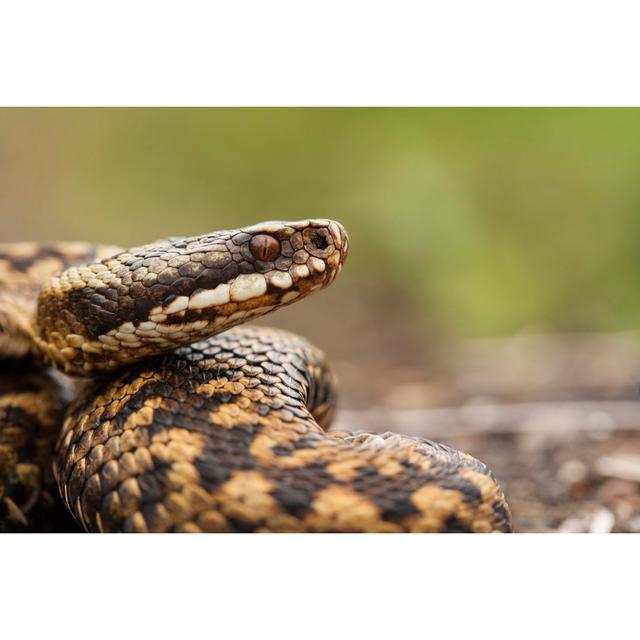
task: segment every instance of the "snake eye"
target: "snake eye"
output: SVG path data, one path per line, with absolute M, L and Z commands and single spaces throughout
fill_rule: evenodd
M 255 259 L 266 262 L 274 261 L 280 252 L 280 244 L 278 240 L 272 236 L 264 234 L 260 234 L 253 237 L 250 242 L 250 250 Z

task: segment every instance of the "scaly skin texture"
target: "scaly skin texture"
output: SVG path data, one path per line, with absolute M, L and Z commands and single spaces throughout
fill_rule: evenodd
M 30 301 L 39 290 L 37 306 L 23 303 L 15 314 L 5 312 L 4 344 L 11 342 L 13 326 L 27 347 L 69 374 L 95 377 L 68 410 L 53 458 L 55 474 L 64 502 L 87 531 L 334 531 L 338 532 L 463 531 L 511 531 L 510 513 L 491 471 L 472 457 L 427 440 L 400 436 L 326 432 L 336 402 L 332 376 L 323 354 L 300 337 L 279 330 L 235 326 L 290 303 L 330 284 L 340 271 L 348 251 L 347 235 L 339 224 L 328 219 L 296 222 L 275 222 L 193 238 L 171 239 L 82 263 L 31 287 Z
M 88 531 L 194 531 L 223 532 L 254 531 L 340 532 L 463 531 L 485 532 L 509 529 L 509 517 L 502 495 L 489 471 L 474 458 L 425 440 L 400 436 L 326 433 L 319 423 L 327 423 L 333 408 L 332 378 L 323 355 L 303 339 L 283 331 L 239 326 L 218 336 L 126 370 L 73 407 L 65 423 L 56 458 L 56 472 L 66 503 Z

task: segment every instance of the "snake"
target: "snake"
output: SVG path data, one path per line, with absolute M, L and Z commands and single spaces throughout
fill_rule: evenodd
M 191 237 L 174 237 L 125 250 L 114 246 L 73 242 L 47 243 L 24 242 L 0 244 L 0 531 L 54 530 L 64 516 L 87 532 L 512 532 L 512 513 L 491 470 L 471 455 L 427 439 L 396 434 L 329 430 L 337 403 L 337 382 L 325 353 L 300 335 L 246 322 L 300 301 L 331 284 L 342 270 L 350 247 L 345 227 L 329 218 L 297 221 L 273 221 Z

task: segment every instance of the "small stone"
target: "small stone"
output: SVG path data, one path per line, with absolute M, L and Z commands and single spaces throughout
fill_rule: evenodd
M 588 532 L 591 533 L 610 533 L 615 525 L 615 517 L 613 513 L 607 509 L 603 508 L 594 513 Z

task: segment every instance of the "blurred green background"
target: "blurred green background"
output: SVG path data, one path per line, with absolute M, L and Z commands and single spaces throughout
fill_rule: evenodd
M 188 235 L 275 218 L 333 217 L 347 225 L 353 248 L 341 285 L 355 301 L 360 290 L 378 299 L 379 322 L 391 306 L 423 326 L 447 335 L 506 335 L 521 331 L 636 329 L 640 321 L 640 110 L 630 109 L 6 109 L 0 111 L 0 203 L 2 240 L 86 239 L 132 246 L 168 235 Z

